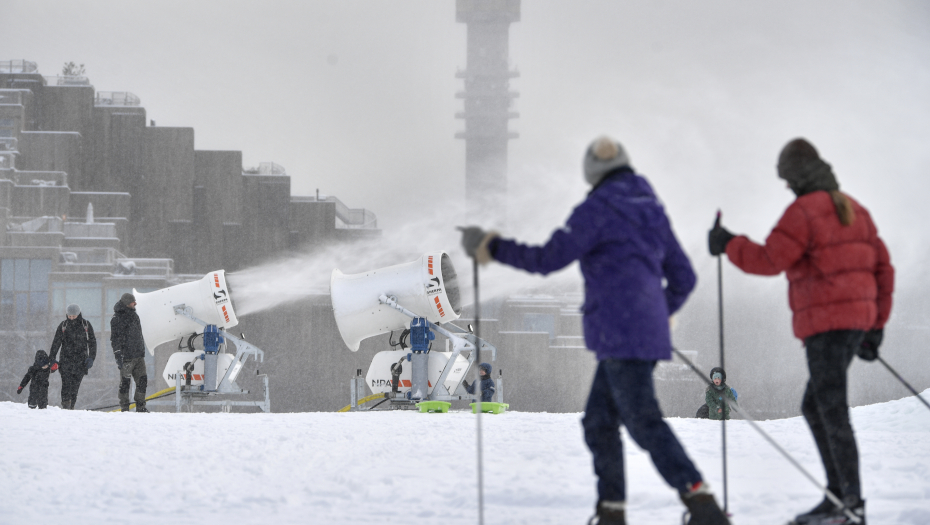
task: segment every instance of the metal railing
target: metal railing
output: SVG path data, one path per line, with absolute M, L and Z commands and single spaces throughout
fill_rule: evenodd
M 345 228 L 354 229 L 370 229 L 377 228 L 377 219 L 374 213 L 364 208 L 354 209 L 347 206 L 340 200 L 332 195 L 324 199 L 335 203 L 336 213 L 336 217 L 343 222 Z
M 47 85 L 58 86 L 90 86 L 90 82 L 89 78 L 83 76 L 67 75 L 60 75 L 58 76 L 44 76 Z
M 284 167 L 273 162 L 261 162 L 258 167 L 252 167 L 243 169 L 243 173 L 249 175 L 264 175 L 269 176 L 286 175 L 286 171 Z
M 37 63 L 24 60 L 11 60 L 7 61 L 0 61 L 0 74 L 5 73 L 36 73 L 38 70 Z
M 100 106 L 139 106 L 141 102 L 139 97 L 129 92 L 105 92 L 101 91 L 96 93 L 95 101 L 95 105 Z

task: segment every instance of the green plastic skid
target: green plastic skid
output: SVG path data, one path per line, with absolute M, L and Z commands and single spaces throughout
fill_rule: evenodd
M 499 414 L 505 412 L 508 407 L 509 409 L 509 404 L 504 403 L 486 402 L 481 402 L 481 412 L 486 413 Z M 477 413 L 477 403 L 471 403 L 473 413 Z
M 421 413 L 435 412 L 442 413 L 447 413 L 451 407 L 451 403 L 442 401 L 425 401 L 415 404 L 419 409 Z

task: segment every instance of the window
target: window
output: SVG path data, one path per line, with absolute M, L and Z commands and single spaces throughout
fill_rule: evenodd
M 0 137 L 14 137 L 14 119 L 8 118 L 0 118 Z
M 43 259 L 1 259 L 0 264 L 0 330 L 31 331 L 45 330 L 48 319 L 49 287 L 49 273 L 51 269 L 51 260 Z
M 523 330 L 530 332 L 547 332 L 549 335 L 550 341 L 555 339 L 555 320 L 553 314 L 535 313 L 523 313 Z

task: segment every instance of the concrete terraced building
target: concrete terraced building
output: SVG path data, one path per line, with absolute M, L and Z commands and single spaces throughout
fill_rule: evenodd
M 33 62 L 13 60 L 0 63 L 0 343 L 0 401 L 11 399 L 36 350 L 50 347 L 52 329 L 63 319 L 66 304 L 79 303 L 84 316 L 97 330 L 98 352 L 94 373 L 85 380 L 76 408 L 85 408 L 114 397 L 118 375 L 110 349 L 108 327 L 113 305 L 126 290 L 150 291 L 196 278 L 216 268 L 235 271 L 291 250 L 309 250 L 338 242 L 378 238 L 376 215 L 366 209 L 350 209 L 334 196 L 291 196 L 291 180 L 282 167 L 270 162 L 243 170 L 241 151 L 196 151 L 193 128 L 151 126 L 139 98 L 128 92 L 98 92 L 87 78 L 79 76 L 44 77 Z M 53 379 L 49 401 L 57 405 L 57 379 Z M 151 359 L 149 377 L 154 378 L 154 363 Z

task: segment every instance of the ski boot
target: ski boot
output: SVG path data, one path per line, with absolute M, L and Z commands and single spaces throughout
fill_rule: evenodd
M 808 512 L 797 515 L 788 525 L 806 525 L 818 523 L 820 519 L 827 516 L 838 508 L 829 499 L 825 497 L 823 501 Z
M 843 498 L 844 507 L 838 508 L 831 503 L 829 504 L 832 508 L 823 513 L 804 522 L 797 522 L 797 519 L 790 524 L 799 523 L 806 525 L 866 525 L 864 505 L 865 506 L 864 500 L 856 496 L 847 496 Z
M 120 411 L 123 412 L 129 412 L 130 410 L 129 405 L 121 405 L 121 407 Z
M 137 406 L 136 411 L 136 412 L 141 413 L 148 413 L 150 412 L 144 405 L 142 406 Z
M 683 522 L 687 525 L 729 525 L 730 523 L 727 517 L 717 503 L 707 484 L 703 482 L 696 482 L 688 487 L 688 491 L 679 494 L 681 499 L 688 509 L 683 518 Z
M 588 521 L 588 525 L 626 525 L 625 516 L 625 501 L 611 501 L 599 500 L 596 509 L 596 514 Z

